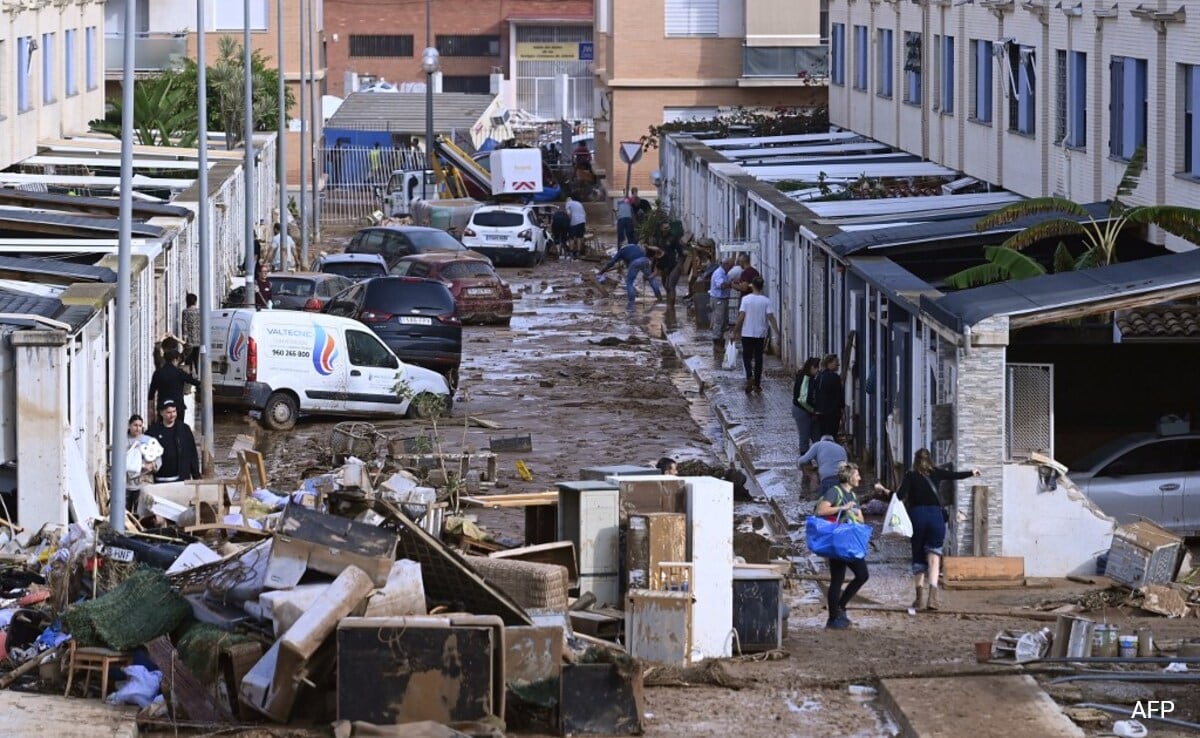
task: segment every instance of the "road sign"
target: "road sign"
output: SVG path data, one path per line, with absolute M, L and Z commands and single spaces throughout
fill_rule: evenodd
M 630 165 L 635 164 L 642 158 L 642 143 L 637 141 L 631 142 L 625 142 L 621 142 L 619 155 L 622 161 Z
M 594 46 L 593 42 L 579 42 L 578 51 L 578 61 L 594 61 Z

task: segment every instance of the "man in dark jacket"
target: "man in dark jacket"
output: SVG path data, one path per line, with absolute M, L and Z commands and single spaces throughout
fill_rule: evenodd
M 834 354 L 828 354 L 822 362 L 823 369 L 817 374 L 812 392 L 811 403 L 815 410 L 815 419 L 818 429 L 818 436 L 830 436 L 836 438 L 839 431 L 844 404 L 844 388 L 838 371 L 840 359 Z
M 180 481 L 200 478 L 200 468 L 196 442 L 191 428 L 185 423 L 178 419 L 178 410 L 176 400 L 169 398 L 159 400 L 158 407 L 159 419 L 147 429 L 146 434 L 158 440 L 163 449 L 161 465 L 154 475 L 155 483 Z
M 180 367 L 181 355 L 177 349 L 172 348 L 165 351 L 163 357 L 163 364 L 153 373 L 149 388 L 148 398 L 151 408 L 160 407 L 164 400 L 173 400 L 178 413 L 182 415 L 187 410 L 184 398 L 185 385 L 190 384 L 194 387 L 199 388 L 200 382 Z

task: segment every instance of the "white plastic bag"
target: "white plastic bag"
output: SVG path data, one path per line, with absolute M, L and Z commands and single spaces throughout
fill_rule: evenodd
M 886 511 L 882 529 L 882 535 L 896 535 L 911 538 L 913 534 L 913 526 L 904 504 L 897 495 L 893 495 Z
M 111 705 L 131 704 L 143 709 L 150 704 L 159 693 L 162 676 L 161 671 L 149 671 L 146 667 L 139 665 L 133 665 L 121 668 L 127 679 L 116 692 L 109 695 L 105 701 Z
M 724 355 L 722 366 L 725 369 L 734 369 L 737 365 L 737 345 L 735 341 L 731 340 L 726 340 Z

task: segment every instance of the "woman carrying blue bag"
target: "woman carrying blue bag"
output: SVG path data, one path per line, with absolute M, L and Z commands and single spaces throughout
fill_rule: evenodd
M 846 629 L 852 624 L 846 615 L 846 605 L 869 579 L 869 573 L 865 558 L 870 529 L 865 525 L 855 490 L 862 482 L 858 466 L 852 463 L 843 463 L 838 470 L 838 484 L 829 489 L 818 502 L 814 514 L 825 521 L 810 519 L 807 528 L 811 548 L 815 539 L 820 537 L 823 543 L 814 548 L 814 552 L 827 557 L 830 573 L 827 601 L 829 616 L 826 627 L 832 629 Z M 842 590 L 847 568 L 853 573 L 854 579 Z M 836 525 L 822 524 L 827 521 Z

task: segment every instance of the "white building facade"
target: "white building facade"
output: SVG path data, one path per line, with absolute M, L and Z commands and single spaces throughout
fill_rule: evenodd
M 1200 15 L 1188 14 L 1181 0 L 830 0 L 830 122 L 1029 197 L 1060 195 L 1081 203 L 1111 198 L 1130 157 L 1139 146 L 1146 147 L 1146 170 L 1130 204 L 1198 205 L 1200 193 Z

